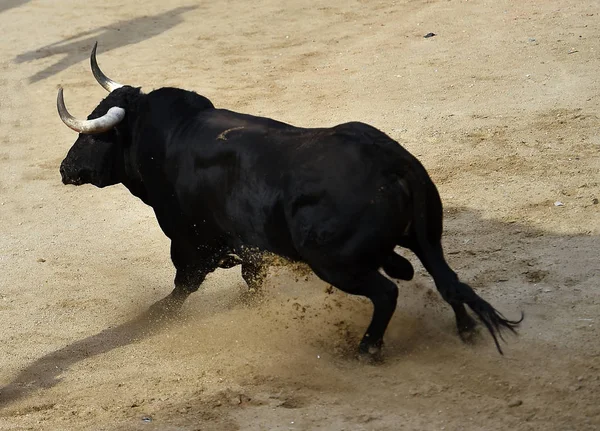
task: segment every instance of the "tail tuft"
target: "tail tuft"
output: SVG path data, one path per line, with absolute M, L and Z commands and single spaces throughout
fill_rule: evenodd
M 465 302 L 478 317 L 480 321 L 484 324 L 492 336 L 499 353 L 503 355 L 498 339 L 505 341 L 502 335 L 503 331 L 508 330 L 514 334 L 517 335 L 516 329 L 523 320 L 525 315 L 522 311 L 520 320 L 511 320 L 507 319 L 491 305 L 480 297 L 475 298 L 475 299 Z

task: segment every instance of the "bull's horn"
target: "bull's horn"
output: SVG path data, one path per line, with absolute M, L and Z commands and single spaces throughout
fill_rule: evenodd
M 91 55 L 90 59 L 91 67 L 93 74 L 98 83 L 105 89 L 109 92 L 111 92 L 116 89 L 123 87 L 123 84 L 118 83 L 112 80 L 105 75 L 100 69 L 97 63 L 96 57 L 96 53 L 98 42 L 95 42 Z
M 118 107 L 111 107 L 106 114 L 98 118 L 90 120 L 79 120 L 73 117 L 67 110 L 64 102 L 63 93 L 63 89 L 59 88 L 57 99 L 57 107 L 61 120 L 70 128 L 78 133 L 89 134 L 95 134 L 104 132 L 110 130 L 124 118 L 126 113 L 125 109 Z

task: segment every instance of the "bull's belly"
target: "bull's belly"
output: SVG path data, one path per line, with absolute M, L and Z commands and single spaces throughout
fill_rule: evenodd
M 230 235 L 228 239 L 230 246 L 235 253 L 242 256 L 249 252 L 251 254 L 268 252 L 285 258 L 292 261 L 301 261 L 302 259 L 297 249 L 289 237 L 287 230 L 277 226 L 267 226 L 266 229 L 254 231 L 245 231 L 234 235 Z

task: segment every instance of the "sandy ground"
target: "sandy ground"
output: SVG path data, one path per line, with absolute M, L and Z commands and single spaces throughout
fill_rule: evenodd
M 0 430 L 600 430 L 600 183 L 600 11 L 597 1 L 387 1 L 188 1 L 104 2 L 2 0 L 0 10 Z M 273 268 L 263 297 L 247 302 L 239 268 L 215 271 L 174 320 L 156 321 L 146 314 L 148 307 L 171 291 L 174 273 L 166 240 L 149 209 L 120 186 L 104 189 L 62 186 L 58 166 L 77 136 L 61 123 L 55 109 L 56 86 L 63 85 L 69 110 L 84 118 L 106 94 L 89 72 L 88 55 L 94 41 L 99 40 L 99 63 L 111 78 L 150 89 L 170 85 L 196 90 L 218 106 L 268 116 L 303 126 L 327 126 L 350 120 L 366 121 L 391 135 L 422 160 L 439 187 L 445 206 L 445 246 L 451 265 L 485 297 L 511 318 L 526 313 L 520 336 L 508 338 L 502 358 L 485 332 L 475 346 L 465 346 L 455 334 L 453 316 L 420 266 L 414 281 L 401 284 L 399 305 L 386 336 L 385 363 L 375 366 L 358 363 L 352 355 L 372 312 L 368 301 L 333 291 L 313 275 L 299 275 L 287 268 Z

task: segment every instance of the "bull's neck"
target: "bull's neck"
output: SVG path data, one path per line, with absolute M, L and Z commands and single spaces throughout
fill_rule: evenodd
M 117 170 L 120 182 L 135 196 L 142 200 L 145 203 L 149 205 L 146 189 L 137 170 L 133 166 L 130 147 L 123 150 L 122 156 L 119 159 Z

